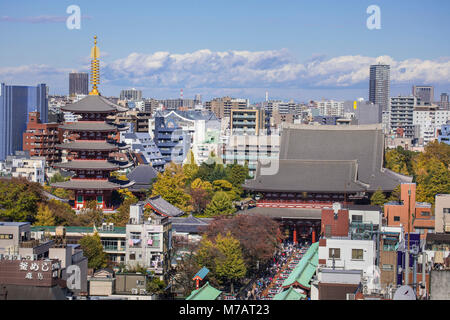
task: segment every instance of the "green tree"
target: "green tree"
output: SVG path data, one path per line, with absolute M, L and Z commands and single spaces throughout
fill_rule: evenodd
M 234 282 L 244 277 L 247 271 L 245 263 L 243 257 L 242 251 L 239 240 L 233 237 L 229 231 L 225 237 L 219 234 L 216 239 L 216 246 L 219 253 L 215 260 L 216 267 L 215 272 L 217 276 L 221 278 L 230 283 L 231 287 L 231 293 L 234 294 Z
M 38 204 L 44 200 L 43 191 L 43 187 L 38 183 L 30 182 L 23 178 L 14 178 L 10 179 L 0 179 L 0 219 L 7 221 L 28 222 L 34 223 L 38 208 Z
M 401 199 L 401 186 L 399 185 L 396 187 L 395 187 L 390 196 L 388 199 L 388 201 L 392 201 L 399 202 Z
M 89 226 L 100 225 L 103 221 L 103 212 L 101 209 L 97 208 L 97 204 L 95 200 L 91 200 L 93 201 L 88 201 L 86 205 L 86 208 L 82 209 L 80 213 L 78 215 L 78 220 L 80 225 L 83 226 Z
M 194 180 L 197 173 L 199 169 L 199 167 L 196 163 L 193 151 L 189 149 L 189 151 L 186 162 L 183 166 L 183 171 L 186 177 L 186 183 L 189 184 Z
M 229 197 L 226 192 L 220 191 L 215 193 L 211 201 L 207 206 L 205 212 L 205 214 L 211 217 L 213 217 L 223 215 L 232 215 L 236 210 L 232 203 L 231 199 Z
M 77 226 L 81 224 L 75 212 L 70 205 L 57 200 L 52 199 L 47 201 L 47 205 L 55 219 L 55 225 L 60 226 Z
M 107 254 L 103 251 L 103 247 L 99 236 L 97 232 L 92 235 L 87 235 L 80 239 L 79 243 L 83 250 L 83 254 L 88 258 L 88 267 L 95 269 L 103 268 L 107 266 Z
M 383 206 L 387 201 L 385 195 L 381 189 L 382 188 L 378 188 L 376 192 L 370 197 L 371 205 Z
M 158 277 L 153 277 L 147 281 L 146 287 L 146 291 L 151 294 L 163 294 L 166 286 L 165 282 Z
M 450 193 L 450 173 L 449 168 L 445 167 L 444 163 L 440 161 L 436 158 L 430 158 L 422 161 L 426 162 L 422 163 L 417 173 L 416 182 L 417 182 L 416 197 L 417 201 L 422 202 L 428 202 L 434 205 L 435 199 L 436 194 L 446 194 Z
M 130 206 L 135 204 L 139 201 L 138 200 L 135 196 L 130 196 L 125 199 L 122 203 L 117 210 L 117 212 L 112 214 L 108 217 L 108 222 L 112 222 L 116 226 L 121 227 L 125 227 L 129 220 L 130 208 Z
M 40 203 L 36 217 L 35 225 L 40 226 L 54 226 L 55 224 L 55 219 L 52 212 L 47 205 L 41 204 Z
M 191 196 L 185 192 L 186 182 L 186 177 L 181 166 L 172 162 L 166 166 L 164 173 L 158 173 L 157 181 L 153 184 L 152 195 L 153 196 L 161 195 L 161 197 L 173 205 L 186 212 L 192 211 L 191 200 Z

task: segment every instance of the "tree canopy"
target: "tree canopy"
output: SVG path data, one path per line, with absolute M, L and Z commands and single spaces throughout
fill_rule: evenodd
M 84 236 L 79 242 L 80 246 L 82 247 L 84 256 L 88 257 L 88 267 L 95 269 L 103 268 L 107 266 L 107 254 L 103 251 L 103 247 L 98 233 L 94 233 L 96 234 Z

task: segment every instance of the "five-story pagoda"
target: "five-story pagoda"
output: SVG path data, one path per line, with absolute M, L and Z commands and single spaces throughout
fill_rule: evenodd
M 91 80 L 93 87 L 88 96 L 75 103 L 66 105 L 61 110 L 80 115 L 81 119 L 77 122 L 63 124 L 60 128 L 68 133 L 74 140 L 65 142 L 56 146 L 58 148 L 68 150 L 68 162 L 55 164 L 54 167 L 74 172 L 74 176 L 69 181 L 54 183 L 50 186 L 73 190 L 75 195 L 74 209 L 81 209 L 85 207 L 88 201 L 95 201 L 98 207 L 106 211 L 115 209 L 111 200 L 112 191 L 131 186 L 133 182 L 117 180 L 112 179 L 110 175 L 113 171 L 131 166 L 131 163 L 119 163 L 109 158 L 111 153 L 128 147 L 118 145 L 114 139 L 120 129 L 116 126 L 106 122 L 107 116 L 127 110 L 114 104 L 99 94 L 97 86 L 99 82 L 99 50 L 96 45 L 97 41 L 95 35 L 94 46 L 91 52 L 92 59 L 91 66 Z

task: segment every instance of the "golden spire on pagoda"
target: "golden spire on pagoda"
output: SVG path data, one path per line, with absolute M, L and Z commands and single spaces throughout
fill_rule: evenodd
M 100 77 L 99 62 L 98 58 L 100 57 L 100 52 L 97 46 L 97 36 L 94 36 L 94 47 L 92 47 L 91 52 L 91 75 L 92 91 L 88 94 L 91 95 L 99 95 L 98 91 L 97 86 L 100 82 Z

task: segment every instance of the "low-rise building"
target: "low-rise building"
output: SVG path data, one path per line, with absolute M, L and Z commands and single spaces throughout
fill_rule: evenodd
M 16 151 L 14 155 L 8 155 L 4 163 L 3 176 L 19 178 L 24 178 L 28 180 L 33 182 L 37 182 L 43 184 L 45 181 L 46 159 L 45 157 L 31 157 L 28 151 Z
M 434 213 L 435 221 L 435 233 L 450 233 L 450 194 L 437 194 L 435 197 L 435 215 Z

